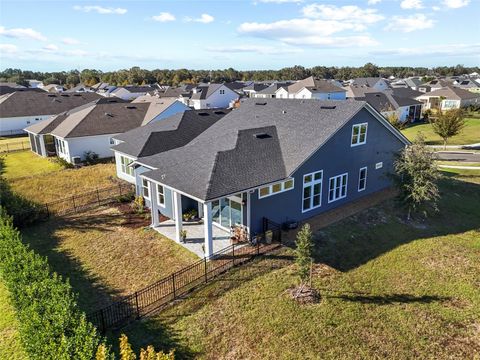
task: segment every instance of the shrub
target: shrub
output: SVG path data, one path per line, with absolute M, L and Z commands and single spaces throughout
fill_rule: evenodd
M 139 214 L 143 214 L 145 211 L 145 202 L 143 196 L 135 196 L 135 198 L 131 205 L 132 208 L 135 213 Z
M 313 261 L 312 254 L 313 248 L 312 233 L 309 224 L 305 224 L 298 233 L 295 242 L 296 246 L 295 253 L 295 262 L 297 266 L 297 272 L 299 276 L 302 283 L 304 283 L 309 279 L 310 271 L 311 266 Z
M 81 359 L 89 360 L 94 358 L 97 349 L 102 342 L 93 325 L 86 320 L 85 315 L 77 307 L 77 301 L 69 283 L 64 281 L 58 274 L 51 272 L 46 259 L 35 253 L 22 243 L 19 231 L 14 228 L 11 217 L 0 206 L 0 273 L 8 289 L 12 295 L 12 301 L 17 313 L 20 335 L 23 346 L 32 359 L 66 359 Z
M 53 161 L 61 166 L 66 169 L 70 169 L 74 168 L 74 165 L 70 163 L 64 159 L 60 157 L 56 157 L 51 160 Z
M 98 154 L 92 151 L 85 151 L 84 153 L 85 163 L 89 165 L 93 165 L 93 164 L 97 163 L 99 156 Z

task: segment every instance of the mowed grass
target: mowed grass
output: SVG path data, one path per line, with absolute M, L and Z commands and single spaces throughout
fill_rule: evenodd
M 0 278 L 0 359 L 16 359 L 14 360 L 28 359 L 22 348 L 18 331 L 18 322 L 16 318 L 15 311 L 11 303 L 10 295 Z
M 50 202 L 74 195 L 79 195 L 85 192 L 91 191 L 114 185 L 116 180 L 115 173 L 115 164 L 98 164 L 90 166 L 86 166 L 79 169 L 66 169 L 55 172 L 40 174 L 32 177 L 17 179 L 11 179 L 10 183 L 12 190 L 24 197 L 39 203 Z
M 29 139 L 27 136 L 17 136 L 15 137 L 0 137 L 0 153 L 6 151 L 19 150 L 24 149 L 28 149 L 30 148 L 30 144 Z
M 461 181 L 449 175 L 442 179 L 440 213 L 424 221 L 406 222 L 404 211 L 400 211 L 393 200 L 355 215 L 315 233 L 315 262 L 312 282 L 322 296 L 320 303 L 302 307 L 289 298 L 288 289 L 298 284 L 292 257 L 294 251 L 290 248 L 232 272 L 152 319 L 134 324 L 123 330 L 137 347 L 153 344 L 164 349 L 176 348 L 178 358 L 227 359 L 413 359 L 477 359 L 480 354 L 480 178 Z
M 453 137 L 448 140 L 448 145 L 464 145 L 478 143 L 480 142 L 480 119 L 472 118 L 467 118 L 465 127 L 460 134 Z M 416 138 L 417 134 L 421 132 L 425 137 L 426 144 L 431 145 L 443 145 L 443 141 L 441 137 L 434 133 L 431 124 L 427 123 L 422 123 L 418 124 L 414 124 L 401 131 L 408 139 L 412 141 Z
M 38 175 L 41 174 L 45 174 L 61 170 L 62 168 L 60 165 L 48 159 L 39 156 L 30 151 L 23 151 L 19 152 L 15 152 L 0 155 L 3 159 L 2 176 L 9 180 L 21 177 Z
M 38 253 L 47 257 L 52 269 L 62 275 L 69 278 L 75 292 L 79 293 L 79 304 L 84 311 L 91 312 L 122 296 L 130 294 L 197 260 L 197 257 L 173 241 L 163 237 L 157 232 L 148 227 L 149 221 L 139 217 L 130 218 L 126 216 L 115 207 L 103 207 L 79 214 L 57 218 L 22 231 L 23 239 Z

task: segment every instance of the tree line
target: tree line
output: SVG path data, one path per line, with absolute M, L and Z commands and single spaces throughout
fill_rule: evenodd
M 299 80 L 311 76 L 319 78 L 346 80 L 358 77 L 387 77 L 394 76 L 400 78 L 412 76 L 423 76 L 427 77 L 461 75 L 480 71 L 479 67 L 466 67 L 462 65 L 427 68 L 423 67 L 403 67 L 397 66 L 381 67 L 371 63 L 368 63 L 360 67 L 336 67 L 316 66 L 309 68 L 297 65 L 292 67 L 287 67 L 277 70 L 250 70 L 240 71 L 232 68 L 213 70 L 165 69 L 146 70 L 136 66 L 131 68 L 105 72 L 94 69 L 75 70 L 54 72 L 43 72 L 8 68 L 0 72 L 0 82 L 13 82 L 23 85 L 27 85 L 30 78 L 42 81 L 46 84 L 59 84 L 69 88 L 81 83 L 91 86 L 99 82 L 105 82 L 115 86 L 130 85 L 140 85 L 157 83 L 163 85 L 175 86 L 181 84 L 205 82 L 226 82 L 252 80 L 257 81 L 280 80 Z

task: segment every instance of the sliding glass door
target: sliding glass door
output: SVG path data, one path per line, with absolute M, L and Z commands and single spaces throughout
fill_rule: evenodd
M 232 226 L 242 224 L 242 215 L 243 209 L 241 195 L 224 198 L 212 202 L 212 216 L 213 222 L 223 228 L 229 230 Z

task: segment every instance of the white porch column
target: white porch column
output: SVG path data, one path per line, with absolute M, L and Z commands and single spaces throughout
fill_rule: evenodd
M 209 258 L 213 253 L 213 238 L 212 215 L 212 206 L 211 201 L 203 204 L 204 231 L 205 243 L 204 242 L 205 252 L 205 257 Z
M 149 188 L 151 207 L 151 218 L 152 222 L 151 227 L 155 227 L 159 226 L 159 208 L 157 202 L 157 189 L 156 184 L 150 181 L 149 182 Z
M 247 208 L 246 212 L 247 216 L 246 222 L 248 223 L 246 225 L 249 236 L 251 237 L 251 235 L 252 235 L 250 230 L 251 226 L 251 203 L 250 205 L 251 199 L 251 195 L 250 191 L 247 191 L 247 195 L 246 204 Z
M 182 221 L 183 221 L 182 212 L 182 207 L 181 194 L 175 191 L 171 191 L 173 192 L 174 208 L 175 220 L 176 240 L 177 242 L 181 242 Z

